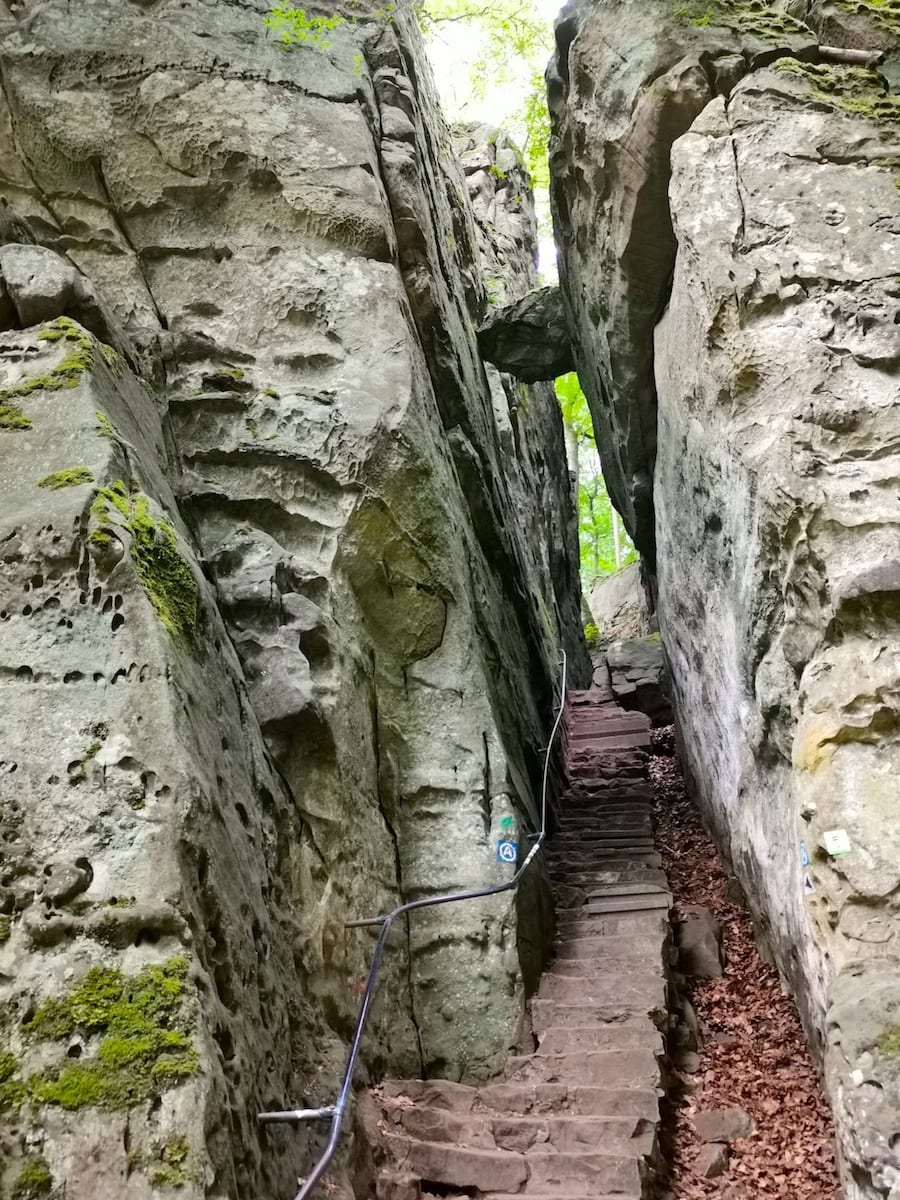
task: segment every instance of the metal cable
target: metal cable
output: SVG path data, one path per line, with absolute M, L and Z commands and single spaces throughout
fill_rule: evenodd
M 300 1109 L 257 1114 L 261 1123 L 292 1122 L 330 1117 L 330 1132 L 326 1147 L 312 1171 L 296 1194 L 294 1200 L 307 1200 L 329 1166 L 336 1152 L 349 1099 L 363 1037 L 374 1000 L 375 986 L 386 942 L 394 923 L 398 918 L 418 909 L 500 894 L 515 887 L 542 848 L 546 835 L 549 775 L 552 751 L 564 714 L 567 682 L 567 654 L 560 650 L 560 689 L 559 704 L 544 756 L 541 793 L 540 830 L 530 851 L 511 879 L 503 884 L 416 900 L 402 904 L 386 915 L 347 923 L 347 927 L 360 927 L 377 924 L 381 927 L 372 958 L 366 984 L 364 998 L 359 1012 L 339 1094 L 334 1104 L 319 1109 Z

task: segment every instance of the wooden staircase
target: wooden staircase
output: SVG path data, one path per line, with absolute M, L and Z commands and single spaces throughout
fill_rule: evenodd
M 503 1079 L 475 1088 L 445 1081 L 390 1081 L 360 1098 L 357 1115 L 358 1137 L 372 1149 L 367 1170 L 357 1179 L 357 1200 L 427 1200 L 432 1196 L 505 1200 L 523 1195 L 535 1200 L 642 1200 L 651 1193 L 656 1169 L 666 1020 L 666 966 L 671 898 L 653 843 L 651 791 L 646 772 L 650 720 L 616 706 L 607 688 L 569 694 L 566 714 L 567 782 L 557 831 L 549 844 L 548 856 L 556 903 L 555 958 L 528 1007 L 535 1047 L 532 1053 L 511 1057 Z

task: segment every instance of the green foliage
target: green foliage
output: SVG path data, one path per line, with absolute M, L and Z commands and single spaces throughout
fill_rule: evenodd
M 587 582 L 598 576 L 611 574 L 622 567 L 636 560 L 638 554 L 619 523 L 620 558 L 617 564 L 616 556 L 616 535 L 613 522 L 619 520 L 613 509 L 602 474 L 599 470 L 595 475 L 588 477 L 579 487 L 578 507 L 580 551 L 582 578 Z
M 159 619 L 172 635 L 192 644 L 196 633 L 198 587 L 193 572 L 179 550 L 175 529 L 165 516 L 154 519 L 151 513 L 148 497 L 137 491 L 132 495 L 120 479 L 109 487 L 97 489 L 91 511 L 101 528 L 92 532 L 89 540 L 102 549 L 107 548 L 115 531 L 117 515 L 120 525 L 131 534 L 130 553 L 137 576 Z M 110 541 L 101 541 L 94 536 L 99 533 Z
M 190 1038 L 190 1028 L 184 1013 L 184 984 L 187 968 L 186 960 L 177 956 L 158 966 L 145 966 L 138 975 L 129 977 L 113 968 L 94 967 L 69 995 L 50 999 L 22 1026 L 25 1033 L 43 1040 L 63 1040 L 78 1030 L 90 1035 L 103 1035 L 95 1056 L 28 1079 L 27 1094 L 36 1103 L 53 1104 L 71 1111 L 91 1105 L 111 1110 L 125 1110 L 166 1090 L 199 1069 L 199 1060 Z
M 547 105 L 546 88 L 543 71 L 537 71 L 532 74 L 531 81 L 524 108 L 524 122 L 526 133 L 524 152 L 525 159 L 534 189 L 548 189 L 550 180 L 548 149 L 551 130 L 550 117 Z
M 11 935 L 11 920 L 10 916 L 4 914 L 0 914 L 0 944 L 8 941 Z
M 589 407 L 576 374 L 571 373 L 557 378 L 555 385 L 564 425 L 570 439 L 574 441 L 578 460 L 578 517 L 581 571 L 585 584 L 598 575 L 609 574 L 637 558 L 636 551 L 620 525 L 618 561 L 616 550 L 616 529 L 614 523 L 618 521 L 608 495 L 600 466 Z
M 877 1045 L 879 1050 L 886 1055 L 900 1057 L 900 1025 L 890 1027 L 884 1031 L 878 1040 Z
M 44 1196 L 51 1191 L 53 1184 L 52 1175 L 46 1162 L 43 1158 L 36 1156 L 29 1159 L 18 1174 L 15 1180 L 12 1193 L 15 1200 L 35 1200 L 39 1197 Z
M 38 480 L 38 487 L 53 490 L 58 490 L 94 482 L 94 474 L 88 467 L 75 467 L 49 474 Z
M 585 640 L 590 650 L 596 650 L 600 648 L 600 636 L 598 626 L 592 622 L 588 622 L 584 627 L 584 634 Z
M 444 29 L 461 23 L 484 48 L 482 56 L 473 64 L 470 81 L 472 93 L 483 99 L 486 93 L 486 81 L 501 86 L 527 79 L 529 83 L 524 101 L 516 111 L 502 115 L 499 123 L 522 135 L 523 157 L 535 188 L 545 188 L 550 184 L 547 158 L 550 124 L 543 73 L 546 62 L 553 48 L 552 29 L 533 0 L 415 0 L 415 11 L 426 38 L 434 38 Z
M 125 362 L 121 354 L 113 347 L 104 343 L 100 343 L 99 346 L 101 356 L 112 373 L 116 375 L 120 375 L 124 373 L 125 367 Z
M 586 398 L 581 388 L 578 376 L 574 371 L 555 379 L 555 388 L 565 426 L 573 432 L 579 443 L 589 442 L 595 448 L 593 425 Z
M 276 35 L 283 46 L 308 45 L 321 50 L 330 49 L 331 43 L 327 35 L 346 23 L 346 19 L 338 15 L 328 17 L 308 16 L 304 8 L 287 8 L 278 6 L 272 9 L 263 19 L 265 27 Z

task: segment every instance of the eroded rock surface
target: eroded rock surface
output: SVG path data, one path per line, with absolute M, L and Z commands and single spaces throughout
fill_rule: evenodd
M 561 644 L 575 682 L 589 670 L 580 632 L 574 521 L 558 413 L 549 387 L 521 397 L 518 383 L 484 372 L 474 333 L 488 302 L 475 222 L 408 13 L 368 21 L 358 6 L 324 36 L 286 48 L 263 26 L 264 4 L 165 0 L 154 5 L 49 2 L 24 6 L 0 30 L 0 177 L 15 243 L 0 251 L 7 325 L 45 324 L 3 334 L 0 427 L 3 486 L 3 816 L 15 841 L 3 879 L 0 939 L 4 1188 L 26 1170 L 65 1179 L 73 1194 L 142 1195 L 166 1183 L 198 1196 L 290 1195 L 304 1164 L 302 1136 L 258 1129 L 258 1109 L 330 1102 L 371 947 L 371 933 L 345 930 L 344 921 L 389 910 L 401 899 L 501 879 L 494 848 L 503 817 L 527 836 Z M 522 1004 L 518 944 L 540 942 L 525 907 L 510 897 L 420 916 L 389 951 L 366 1059 L 370 1069 L 480 1076 L 497 1069 L 516 1040 Z M 165 994 L 143 1048 L 121 1044 L 122 1010 L 84 1017 L 85 987 L 139 998 L 158 984 Z M 508 196 L 523 234 L 499 255 L 523 292 L 535 282 L 528 205 Z M 124 1072 L 130 1054 L 141 1058 L 142 1092 L 127 1096 L 96 1076 L 106 1058 Z M 78 324 L 45 320 L 66 313 L 86 322 L 108 313 L 101 346 Z M 47 287 L 23 286 L 13 267 L 40 258 Z M 26 293 L 48 307 L 25 311 Z
M 897 774 L 897 447 L 900 293 L 899 97 L 886 88 L 896 69 L 897 16 L 880 5 L 830 3 L 788 6 L 812 25 L 787 33 L 781 16 L 758 5 L 714 4 L 711 22 L 675 19 L 671 6 L 621 3 L 614 22 L 570 6 L 557 28 L 555 201 L 563 223 L 567 299 L 579 323 L 578 361 L 600 365 L 591 387 L 613 494 L 644 551 L 656 551 L 660 627 L 670 665 L 686 760 L 700 799 L 795 996 L 826 1075 L 835 1112 L 847 1197 L 872 1199 L 900 1194 L 895 1112 L 899 1110 L 895 1000 L 883 984 L 900 970 L 899 825 L 891 782 Z M 799 60 L 815 53 L 810 31 L 834 45 L 887 50 L 885 74 Z

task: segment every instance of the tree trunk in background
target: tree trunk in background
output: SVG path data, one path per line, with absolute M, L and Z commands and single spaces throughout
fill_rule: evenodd
M 614 542 L 614 553 L 616 570 L 620 570 L 622 563 L 622 556 L 621 535 L 618 512 L 613 507 L 612 512 L 612 526 Z
M 574 494 L 577 501 L 580 479 L 578 438 L 575 429 L 564 419 L 564 426 L 566 454 L 570 474 L 574 479 Z

